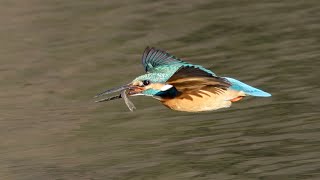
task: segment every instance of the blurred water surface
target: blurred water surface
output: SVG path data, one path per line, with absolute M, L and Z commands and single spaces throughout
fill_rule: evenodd
M 128 2 L 120 1 L 79 0 L 75 1 L 3 0 L 0 5 L 0 98 L 0 179 L 32 180 L 37 179 L 90 179 L 94 180 L 113 179 L 301 179 L 320 179 L 320 173 L 319 68 L 320 62 L 320 0 L 298 1 L 245 0 L 241 1 L 204 0 L 196 1 L 155 1 L 137 0 Z M 145 97 L 131 98 L 138 110 L 130 113 L 122 100 L 103 104 L 94 104 L 92 97 L 102 90 L 127 83 L 144 72 L 140 63 L 141 54 L 146 46 L 153 46 L 165 49 L 184 60 L 210 68 L 219 75 L 233 77 L 272 93 L 273 98 L 247 98 L 228 109 L 203 113 L 192 113 L 174 112 L 161 105 L 155 100 Z

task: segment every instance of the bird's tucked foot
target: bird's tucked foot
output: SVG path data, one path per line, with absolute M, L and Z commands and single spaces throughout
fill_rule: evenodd
M 241 98 L 242 100 L 244 96 L 239 96 L 230 100 L 232 102 L 236 102 L 241 100 Z

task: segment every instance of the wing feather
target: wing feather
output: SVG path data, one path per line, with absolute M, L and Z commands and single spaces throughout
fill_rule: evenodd
M 151 71 L 156 67 L 163 65 L 180 64 L 187 64 L 187 63 L 166 52 L 162 50 L 154 48 L 154 47 L 151 48 L 147 47 L 144 52 L 142 56 L 142 63 L 146 72 L 150 72 Z
M 190 95 L 199 96 L 199 97 L 206 94 L 205 92 L 209 92 L 217 94 L 221 94 L 222 93 L 228 88 L 232 85 L 231 84 L 227 79 L 220 77 L 215 76 L 200 69 L 195 67 L 186 66 L 182 66 L 166 83 L 172 85 L 176 88 L 180 95 L 180 98 L 185 98 L 192 99 Z

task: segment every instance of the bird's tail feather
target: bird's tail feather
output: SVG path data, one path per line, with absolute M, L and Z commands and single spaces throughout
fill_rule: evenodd
M 271 95 L 272 94 L 263 91 L 259 89 L 255 88 L 240 81 L 232 78 L 226 77 L 225 77 L 230 83 L 231 81 L 232 86 L 229 88 L 231 88 L 238 91 L 242 91 L 247 95 L 262 97 L 270 97 Z

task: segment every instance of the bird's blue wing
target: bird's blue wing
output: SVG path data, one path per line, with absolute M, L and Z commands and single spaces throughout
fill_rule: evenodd
M 207 73 L 211 74 L 215 76 L 215 74 L 211 71 L 199 65 L 194 65 L 186 62 L 170 54 L 165 51 L 152 47 L 152 48 L 147 47 L 144 52 L 142 58 L 142 63 L 146 72 L 165 72 L 169 73 L 177 70 L 181 68 L 179 67 L 193 67 L 201 70 Z
M 154 48 L 154 47 L 151 48 L 147 47 L 144 52 L 142 58 L 142 63 L 146 72 L 151 72 L 156 68 L 160 66 L 169 65 L 178 65 L 187 64 L 187 63 L 166 52 L 162 50 Z
M 240 81 L 232 78 L 226 77 L 225 78 L 231 83 L 231 87 L 230 88 L 238 91 L 242 91 L 247 95 L 262 97 L 269 97 L 272 95 L 259 89 L 255 88 Z

